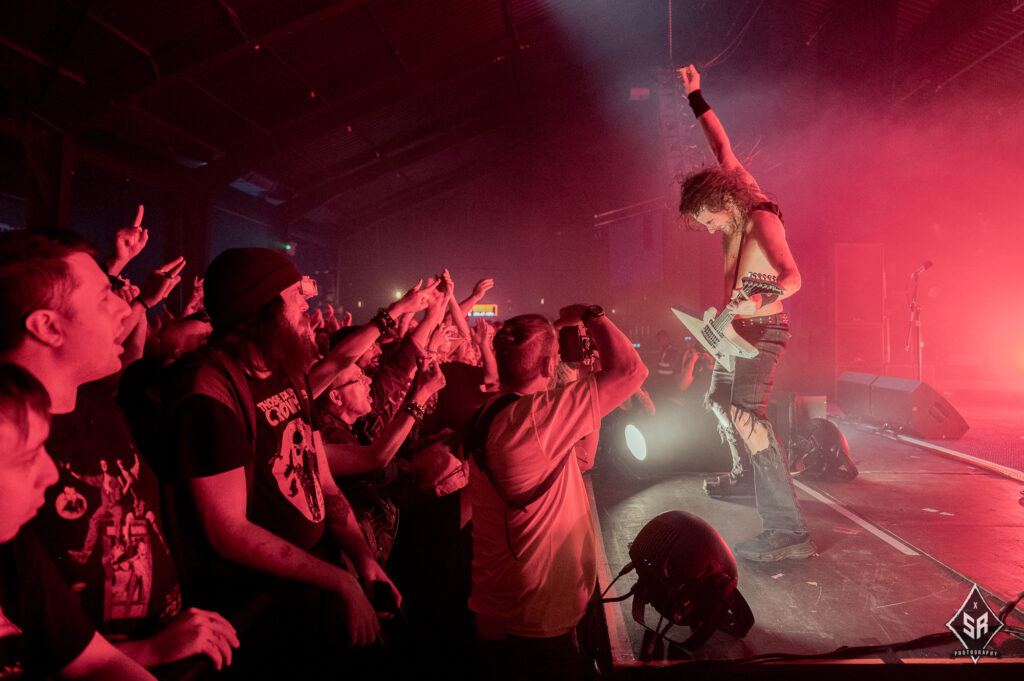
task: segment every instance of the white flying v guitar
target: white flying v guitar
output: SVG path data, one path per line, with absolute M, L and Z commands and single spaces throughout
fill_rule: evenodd
M 735 357 L 752 358 L 758 354 L 758 350 L 740 336 L 731 326 L 735 313 L 724 310 L 720 314 L 713 306 L 705 312 L 702 320 L 672 308 L 672 312 L 724 369 L 734 371 Z M 742 279 L 742 287 L 729 302 L 738 302 L 759 293 L 767 294 L 782 295 L 784 291 L 777 285 L 775 276 L 757 273 L 751 273 Z

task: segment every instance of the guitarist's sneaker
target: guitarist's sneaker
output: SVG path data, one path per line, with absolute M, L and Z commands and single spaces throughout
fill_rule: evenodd
M 818 554 L 818 549 L 807 532 L 795 533 L 769 529 L 752 538 L 739 543 L 734 548 L 734 555 L 749 560 L 757 562 L 771 562 L 789 558 L 796 559 L 807 558 Z
M 737 499 L 754 498 L 754 491 L 753 474 L 749 471 L 739 476 L 728 474 L 705 478 L 703 482 L 704 493 L 711 498 L 720 499 Z

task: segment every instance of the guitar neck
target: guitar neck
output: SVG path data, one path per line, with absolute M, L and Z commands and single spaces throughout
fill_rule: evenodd
M 736 313 L 723 309 L 723 311 L 717 315 L 712 324 L 718 332 L 722 332 L 733 320 L 736 317 Z
M 716 317 L 712 323 L 718 332 L 722 332 L 726 326 L 730 324 L 736 316 L 736 313 L 723 309 Z M 731 304 L 750 297 L 744 291 L 740 291 L 728 302 Z
M 728 304 L 736 303 L 742 300 L 749 299 L 752 294 L 764 290 L 772 291 L 778 295 L 783 292 L 775 284 L 775 277 L 756 276 L 752 273 L 748 278 L 744 278 L 744 287 L 735 294 Z M 710 324 L 720 333 L 736 318 L 736 313 L 723 309 Z

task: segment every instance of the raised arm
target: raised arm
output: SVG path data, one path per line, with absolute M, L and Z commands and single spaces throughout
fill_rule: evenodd
M 419 282 L 401 298 L 386 309 L 382 309 L 374 319 L 336 345 L 325 358 L 313 366 L 309 373 L 309 380 L 314 400 L 320 396 L 329 386 L 338 373 L 355 362 L 381 335 L 384 330 L 391 326 L 398 325 L 395 319 L 399 316 L 410 312 L 414 313 L 427 305 L 436 283 L 423 286 Z
M 722 124 L 715 113 L 704 100 L 701 91 L 700 75 L 692 64 L 691 64 L 679 70 L 690 105 L 699 121 L 712 152 L 720 166 L 726 170 L 735 170 L 743 173 L 750 184 L 757 186 L 756 182 L 735 155 L 728 137 Z
M 114 241 L 114 252 L 106 262 L 105 267 L 107 273 L 113 276 L 118 276 L 125 266 L 144 249 L 149 237 L 148 230 L 142 227 L 144 212 L 144 206 L 140 204 L 138 208 L 137 214 L 132 226 L 122 228 L 116 233 Z
M 326 444 L 325 448 L 329 469 L 333 475 L 342 477 L 380 469 L 389 463 L 407 437 L 420 414 L 416 413 L 437 392 L 446 385 L 444 376 L 436 364 L 420 370 L 409 393 L 407 407 L 399 411 L 388 425 L 383 428 L 371 445 L 335 444 Z
M 164 301 L 181 279 L 180 274 L 186 263 L 184 257 L 179 257 L 153 271 L 147 276 L 138 294 L 131 303 L 131 314 L 125 322 L 122 336 L 119 340 L 123 342 L 133 331 L 148 310 Z
M 482 318 L 477 318 L 473 333 L 473 340 L 480 349 L 482 366 L 484 370 L 484 382 L 485 390 L 496 389 L 499 382 L 497 363 L 493 345 L 493 338 L 495 334 L 495 328 Z
M 609 318 L 595 306 L 574 305 L 562 309 L 556 327 L 582 322 L 594 341 L 600 355 L 601 369 L 595 374 L 602 417 L 609 414 L 640 388 L 649 371 L 641 360 L 629 338 L 619 330 Z
M 463 312 L 459 303 L 455 300 L 454 293 L 454 285 L 453 280 L 447 268 L 443 272 L 442 278 L 447 286 L 449 310 L 452 316 L 453 322 L 458 329 L 460 336 L 464 338 L 468 341 L 471 336 L 466 320 L 466 316 Z
M 438 281 L 438 286 L 428 297 L 426 312 L 424 317 L 409 336 L 421 350 L 425 350 L 428 346 L 431 336 L 444 317 L 447 306 L 448 293 L 444 287 L 448 284 L 443 279 Z
M 471 295 L 459 303 L 460 308 L 464 317 L 468 316 L 473 307 L 482 299 L 487 291 L 494 287 L 494 278 L 487 278 L 477 281 Z

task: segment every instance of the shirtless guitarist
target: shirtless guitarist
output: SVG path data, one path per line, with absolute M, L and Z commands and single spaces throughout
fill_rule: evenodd
M 687 176 L 681 186 L 680 213 L 693 219 L 712 234 L 721 233 L 724 253 L 724 279 L 727 309 L 736 314 L 733 329 L 759 351 L 753 358 L 737 357 L 732 372 L 716 364 L 705 403 L 719 421 L 719 429 L 732 452 L 733 466 L 731 473 L 703 481 L 705 492 L 716 499 L 754 495 L 763 530 L 760 534 L 734 546 L 735 555 L 749 560 L 766 562 L 790 558 L 806 558 L 816 553 L 794 493 L 785 450 L 774 434 L 765 412 L 773 385 L 775 368 L 790 336 L 782 301 L 798 291 L 802 280 L 789 248 L 779 207 L 767 199 L 755 180 L 735 156 L 723 126 L 701 95 L 699 74 L 692 64 L 679 70 L 691 106 L 700 123 L 719 165 Z M 746 273 L 776 276 L 781 295 L 756 293 L 746 299 L 733 297 Z

